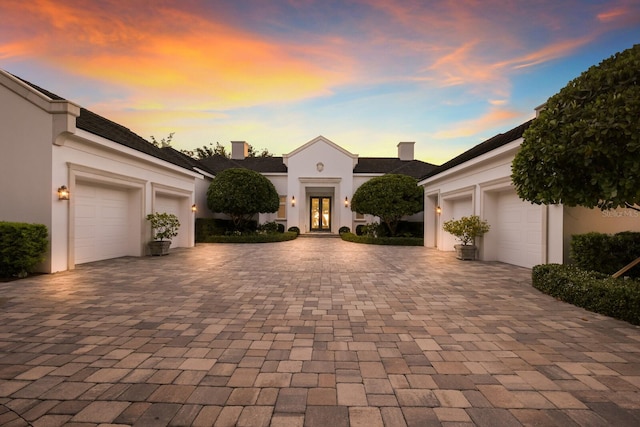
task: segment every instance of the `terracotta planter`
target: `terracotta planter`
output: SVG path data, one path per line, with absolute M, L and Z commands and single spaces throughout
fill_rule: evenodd
M 477 247 L 474 245 L 461 245 L 459 244 L 454 246 L 456 250 L 456 257 L 461 260 L 476 260 Z
M 169 254 L 169 249 L 172 241 L 152 241 L 148 243 L 150 255 L 155 256 L 161 256 Z

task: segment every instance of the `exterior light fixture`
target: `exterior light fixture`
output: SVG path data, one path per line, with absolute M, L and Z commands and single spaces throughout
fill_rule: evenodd
M 442 208 L 439 206 L 436 207 L 436 212 L 438 215 L 442 213 Z
M 292 196 L 291 201 L 291 206 L 294 207 L 295 207 L 296 199 L 295 201 L 295 196 Z
M 349 204 L 348 197 L 345 197 L 344 204 L 345 207 L 349 207 Z
M 196 204 L 193 204 L 191 207 L 191 211 L 195 213 L 196 211 L 197 213 L 197 208 Z
M 59 200 L 69 200 L 69 195 L 70 197 L 69 191 L 67 187 L 63 185 L 64 186 L 59 187 L 57 191 Z

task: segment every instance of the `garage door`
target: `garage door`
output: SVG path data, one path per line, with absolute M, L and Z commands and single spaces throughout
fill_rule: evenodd
M 172 238 L 172 242 L 171 247 L 188 247 L 187 234 L 187 224 L 183 214 L 184 208 L 184 204 L 189 202 L 184 198 L 170 197 L 172 196 L 157 194 L 154 206 L 154 211 L 156 212 L 173 214 L 177 216 L 181 225 L 178 231 L 178 235 Z
M 75 263 L 78 264 L 129 255 L 130 242 L 129 223 L 130 219 L 129 204 L 129 194 L 125 189 L 113 188 L 87 183 L 77 183 L 74 193 L 75 213 L 74 219 L 75 225 Z
M 497 238 L 497 259 L 503 262 L 529 268 L 542 262 L 542 218 L 541 207 L 519 199 L 514 190 L 498 193 L 497 202 L 497 219 L 496 224 L 492 225 L 491 234 L 495 233 Z

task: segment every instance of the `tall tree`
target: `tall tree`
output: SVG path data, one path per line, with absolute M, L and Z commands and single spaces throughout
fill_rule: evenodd
M 351 203 L 351 210 L 361 214 L 368 214 L 376 216 L 386 225 L 390 232 L 391 236 L 395 236 L 398 223 L 403 216 L 416 214 L 424 209 L 423 202 L 423 189 L 417 185 L 417 180 L 407 175 L 393 174 L 376 177 L 362 184 L 353 195 Z
M 512 164 L 512 178 L 519 197 L 538 204 L 563 204 L 569 206 L 599 207 L 603 210 L 623 206 L 632 207 L 640 203 L 640 44 L 616 54 L 584 72 L 547 101 L 546 107 L 524 133 L 524 141 Z

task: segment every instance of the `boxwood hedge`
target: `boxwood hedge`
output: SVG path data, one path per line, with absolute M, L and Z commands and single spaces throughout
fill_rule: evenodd
M 343 233 L 339 236 L 343 239 L 341 240 L 357 243 L 369 244 L 386 245 L 409 246 L 423 246 L 424 242 L 423 238 L 409 237 L 373 237 L 364 235 L 360 236 L 352 233 Z
M 24 277 L 34 269 L 37 264 L 43 261 L 48 245 L 48 235 L 47 226 L 40 224 L 33 224 L 13 222 L 0 222 L 0 277 Z
M 591 270 L 610 275 L 616 272 L 640 256 L 640 232 L 621 232 L 613 235 L 593 232 L 572 236 L 571 247 L 571 256 L 576 265 L 585 270 Z M 640 264 L 624 274 L 633 277 L 640 277 Z
M 546 264 L 535 266 L 532 271 L 532 278 L 533 286 L 543 292 L 561 300 L 594 312 L 620 319 L 636 325 L 640 325 L 640 279 L 616 279 L 601 273 L 584 270 L 574 265 Z

